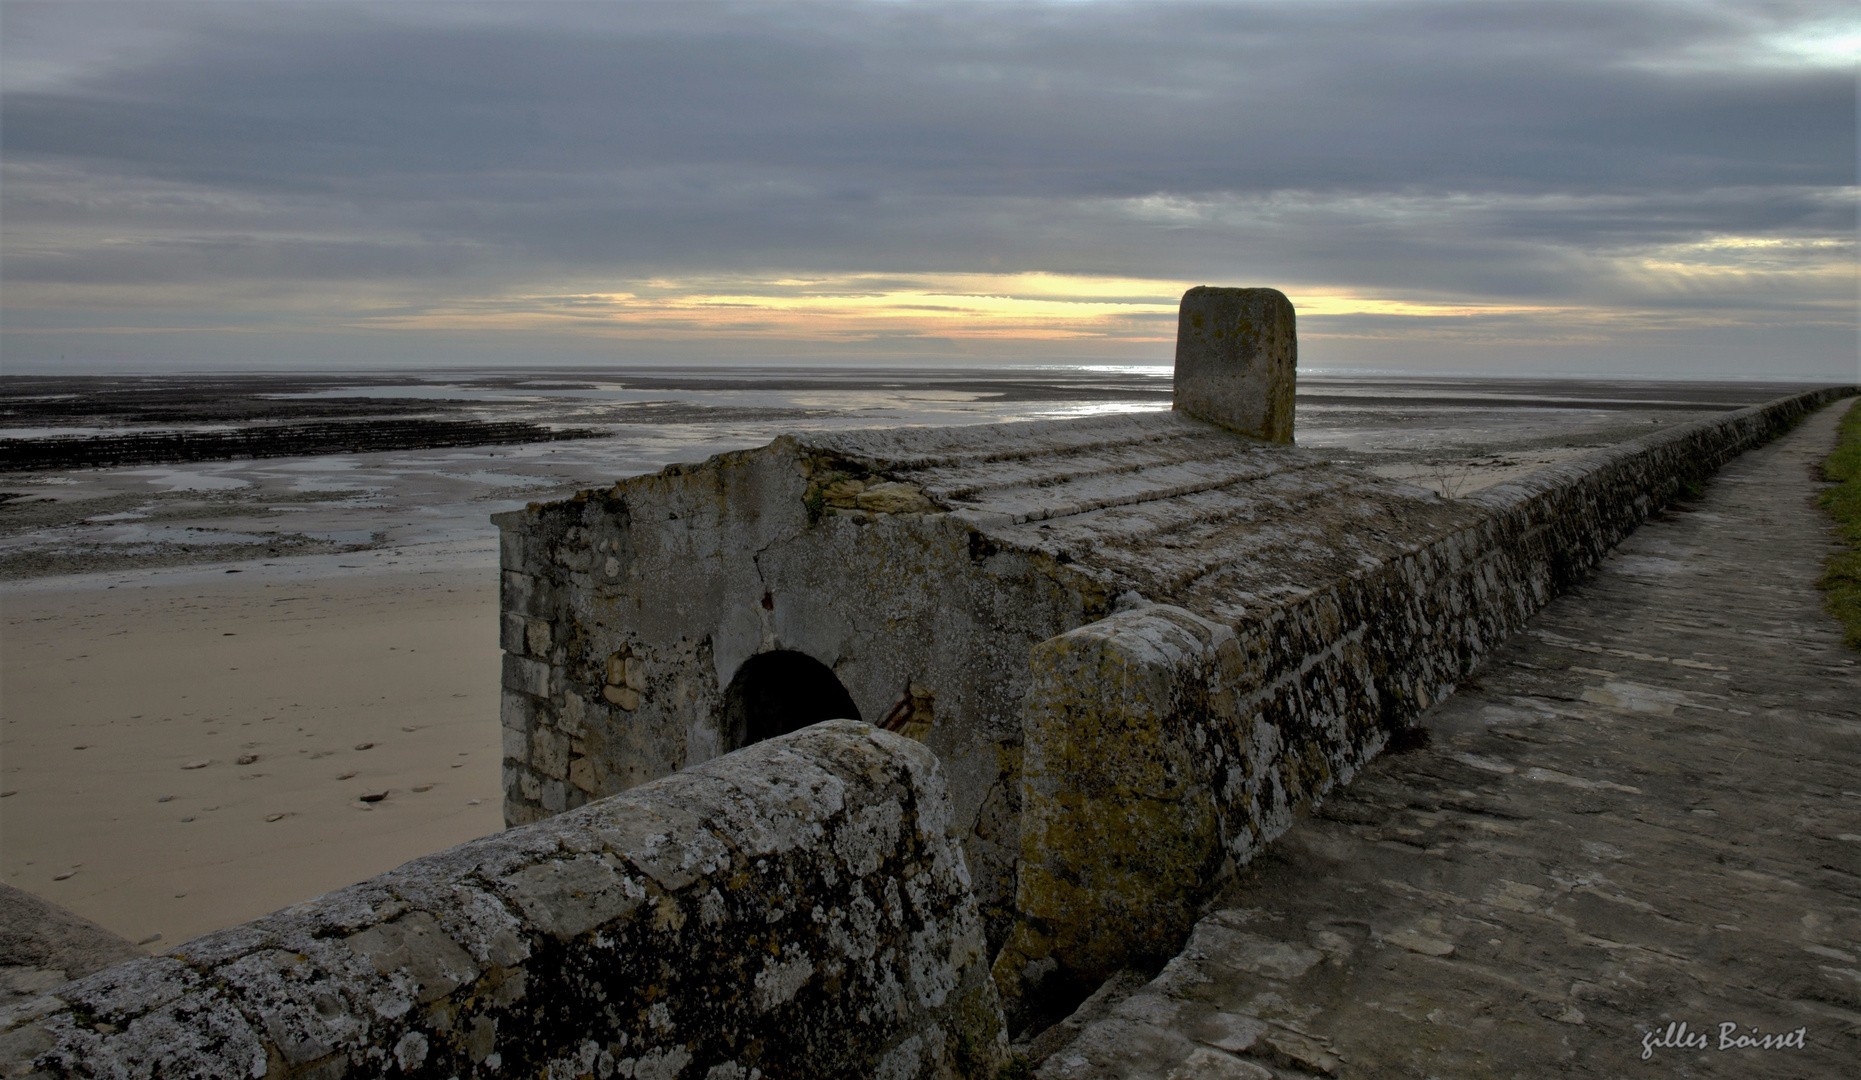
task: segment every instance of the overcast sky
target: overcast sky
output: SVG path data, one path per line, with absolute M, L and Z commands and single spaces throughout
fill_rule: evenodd
M 619 362 L 1166 362 L 1172 354 L 1176 298 L 1191 284 L 1274 285 L 1298 307 L 1303 366 L 1513 373 L 1856 376 L 1856 59 L 1861 23 L 1851 3 L 1161 3 L 549 4 L 5 3 L 0 6 L 4 366 L 11 372 Z

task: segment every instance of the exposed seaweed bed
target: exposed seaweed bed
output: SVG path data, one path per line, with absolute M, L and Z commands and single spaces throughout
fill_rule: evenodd
M 529 423 L 386 418 L 240 426 L 229 430 L 162 430 L 120 434 L 61 436 L 32 439 L 0 439 L 0 464 L 12 471 L 177 463 L 447 447 L 543 442 L 594 436 L 596 432 L 577 428 L 551 428 Z

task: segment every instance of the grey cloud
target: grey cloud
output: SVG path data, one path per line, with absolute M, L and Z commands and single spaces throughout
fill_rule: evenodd
M 969 5 L 203 5 L 6 4 L 4 138 L 8 281 L 46 283 L 380 280 L 790 271 L 1051 271 L 1179 278 L 1291 280 L 1553 300 L 1637 287 L 1597 275 L 1598 258 L 1734 232 L 1789 239 L 1852 236 L 1856 98 L 1850 71 L 1723 59 L 1756 49 L 1764 34 L 1846 11 L 1840 4 L 1405 3 Z M 111 46 L 79 50 L 87 27 Z
M 420 244 L 267 238 L 232 235 L 160 238 L 118 243 L 70 252 L 26 252 L 9 255 L 8 275 L 35 282 L 80 284 L 185 283 L 227 278 L 326 281 L 450 275 L 459 271 L 472 253 L 459 244 Z
M 1019 7 L 684 5 L 685 22 L 633 26 L 634 5 L 609 6 L 599 25 L 580 25 L 404 25 L 343 7 L 248 12 L 236 20 L 199 15 L 194 39 L 143 63 L 100 71 L 61 88 L 19 90 L 7 95 L 7 157 L 72 159 L 123 172 L 263 190 L 348 192 L 392 202 L 423 181 L 519 174 L 533 182 L 684 168 L 701 188 L 715 169 L 798 175 L 827 199 L 887 193 L 1083 197 L 1304 187 L 1601 190 L 1656 184 L 1843 183 L 1852 176 L 1853 83 L 1838 71 L 1659 72 L 1634 65 L 1744 30 L 1746 21 L 1692 6 L 1406 4 Z

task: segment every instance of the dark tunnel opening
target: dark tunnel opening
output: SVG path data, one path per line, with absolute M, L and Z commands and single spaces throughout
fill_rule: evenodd
M 726 689 L 722 721 L 728 747 L 735 749 L 781 735 L 827 719 L 862 719 L 851 697 L 830 668 L 811 657 L 796 651 L 773 651 L 752 656 L 742 664 Z

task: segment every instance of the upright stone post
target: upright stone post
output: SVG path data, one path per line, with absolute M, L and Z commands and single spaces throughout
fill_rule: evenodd
M 1286 295 L 1272 288 L 1232 288 L 1200 286 L 1187 291 L 1181 300 L 1174 378 L 1173 408 L 1249 436 L 1287 445 L 1293 441 L 1296 346 L 1295 312 Z

